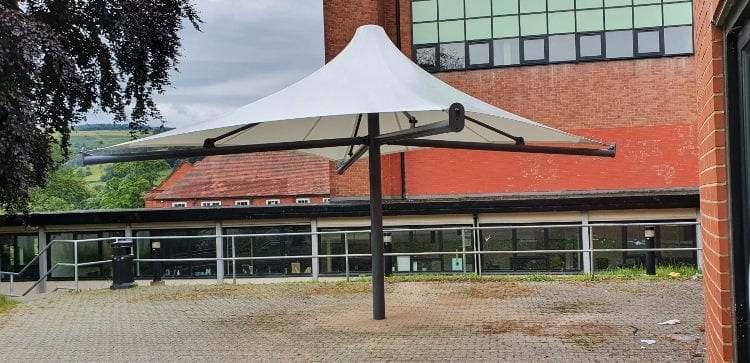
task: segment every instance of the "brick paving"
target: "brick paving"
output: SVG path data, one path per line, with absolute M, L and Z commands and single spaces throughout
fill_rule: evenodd
M 388 284 L 386 288 L 387 320 L 372 321 L 369 283 L 289 283 L 210 286 L 189 286 L 139 287 L 127 290 L 113 291 L 106 289 L 60 294 L 24 302 L 10 312 L 0 315 L 0 356 L 5 361 L 348 361 L 494 361 L 521 362 L 538 361 L 613 362 L 703 362 L 704 344 L 703 290 L 701 281 L 612 281 L 570 282 L 407 282 Z M 668 319 L 680 319 L 679 325 L 657 325 Z M 641 339 L 653 339 L 657 343 L 650 345 L 641 343 Z

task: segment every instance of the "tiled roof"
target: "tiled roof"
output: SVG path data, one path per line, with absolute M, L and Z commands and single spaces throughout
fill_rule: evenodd
M 159 195 L 154 199 L 178 199 L 265 196 L 330 195 L 329 160 L 294 152 L 269 152 L 264 153 L 210 156 L 196 163 L 190 171 Z

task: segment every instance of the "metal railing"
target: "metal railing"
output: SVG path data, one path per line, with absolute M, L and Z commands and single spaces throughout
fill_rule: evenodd
M 108 260 L 79 263 L 79 244 L 83 243 L 103 241 L 107 242 L 128 241 L 136 241 L 134 249 L 138 251 L 137 241 L 165 240 L 214 239 L 221 238 L 222 254 L 227 240 L 231 243 L 231 257 L 165 258 L 133 258 L 134 263 L 174 262 L 214 262 L 218 264 L 222 262 L 231 262 L 232 269 L 231 274 L 233 283 L 237 283 L 237 262 L 264 260 L 311 260 L 311 265 L 325 258 L 344 258 L 345 269 L 344 274 L 348 281 L 351 275 L 350 268 L 350 257 L 371 257 L 371 253 L 349 253 L 349 236 L 354 234 L 370 233 L 369 229 L 337 230 L 311 232 L 263 233 L 219 235 L 135 237 L 118 237 L 72 240 L 53 240 L 18 272 L 10 272 L 0 271 L 0 284 L 3 276 L 9 276 L 9 296 L 24 296 L 52 275 L 53 271 L 62 266 L 72 267 L 74 286 L 57 288 L 80 291 L 79 268 L 84 267 L 112 263 Z M 467 274 L 466 263 L 468 257 L 477 256 L 476 265 L 480 267 L 470 273 L 482 274 L 482 256 L 491 255 L 525 255 L 576 254 L 583 256 L 578 265 L 580 266 L 584 259 L 588 260 L 591 275 L 595 273 L 594 262 L 594 254 L 608 252 L 694 252 L 701 251 L 701 247 L 669 248 L 594 248 L 515 250 L 474 250 L 482 244 L 478 241 L 478 232 L 485 230 L 563 228 L 575 229 L 588 228 L 591 237 L 591 228 L 600 227 L 644 226 L 697 226 L 698 222 L 655 222 L 651 223 L 603 223 L 536 225 L 507 225 L 472 227 L 452 227 L 402 228 L 385 230 L 385 233 L 431 231 L 451 231 L 460 232 L 462 251 L 434 251 L 385 253 L 385 257 L 412 256 L 461 256 L 462 266 L 460 273 Z M 320 237 L 326 235 L 343 235 L 344 253 L 332 254 L 315 253 L 289 256 L 237 256 L 236 242 L 238 238 L 313 236 Z M 14 295 L 14 286 L 16 278 L 20 276 L 31 266 L 56 243 L 73 243 L 73 262 L 58 262 L 48 270 L 21 295 Z M 223 280 L 225 274 L 216 275 L 217 281 Z M 470 242 L 471 250 L 466 250 L 467 242 Z M 466 233 L 471 231 L 469 241 Z M 448 273 L 459 273 L 459 271 L 448 271 Z

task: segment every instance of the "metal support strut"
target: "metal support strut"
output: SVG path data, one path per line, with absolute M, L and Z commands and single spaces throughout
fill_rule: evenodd
M 385 319 L 384 274 L 384 255 L 382 201 L 381 172 L 380 145 L 377 137 L 380 133 L 378 113 L 368 113 L 368 120 L 369 175 L 370 197 L 371 237 L 370 235 L 372 259 L 372 282 L 373 304 L 373 320 L 379 320 Z

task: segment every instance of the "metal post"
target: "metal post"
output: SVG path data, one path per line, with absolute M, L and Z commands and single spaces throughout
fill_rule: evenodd
M 216 222 L 215 229 L 216 239 L 215 237 L 216 259 L 216 284 L 219 285 L 223 284 L 224 280 L 224 271 L 223 248 L 223 230 L 221 222 Z
M 10 277 L 9 296 L 12 297 L 14 296 L 14 275 L 12 274 L 10 274 Z
M 373 304 L 373 320 L 379 320 L 385 319 L 384 274 L 384 253 L 383 238 L 381 169 L 380 150 L 380 146 L 377 137 L 380 133 L 378 113 L 368 113 L 368 137 L 370 200 L 371 234 L 370 238 L 372 259 L 372 282 Z
M 79 282 L 78 261 L 78 242 L 77 240 L 73 242 L 74 244 L 74 270 L 75 290 L 76 292 L 80 291 L 79 286 Z
M 235 236 L 232 236 L 231 240 L 232 248 L 232 266 L 233 272 L 232 270 L 233 278 L 233 284 L 236 284 L 236 249 Z
M 700 215 L 696 219 L 697 224 L 695 227 L 695 232 L 696 246 L 698 249 L 696 252 L 696 259 L 697 267 L 699 271 L 703 271 L 704 264 L 703 264 L 702 241 L 702 234 L 701 236 L 702 231 L 700 223 Z
M 646 275 L 656 275 L 655 264 L 655 251 L 646 251 Z M 651 226 L 646 226 L 644 233 L 646 245 L 646 248 L 651 249 L 655 248 L 654 238 L 655 236 L 655 227 Z
M 39 277 L 42 278 L 40 283 L 38 285 L 38 293 L 46 293 L 47 271 L 47 261 L 48 251 L 46 250 L 47 242 L 47 238 L 46 231 L 44 227 L 39 227 L 38 232 L 38 247 L 39 251 L 45 251 L 40 253 L 38 261 Z
M 390 232 L 386 232 L 384 235 L 384 253 L 392 253 L 392 236 Z M 384 270 L 385 276 L 391 276 L 393 271 L 392 260 L 392 256 L 386 256 L 384 259 Z
M 460 231 L 461 235 L 462 247 L 462 274 L 465 275 L 466 273 L 466 246 L 465 235 L 465 231 L 466 230 L 462 229 Z
M 345 253 L 345 272 L 346 280 L 348 281 L 350 280 L 349 271 L 349 256 L 348 241 L 348 237 L 347 233 L 344 233 Z
M 319 238 L 317 226 L 317 218 L 311 218 L 311 233 L 312 231 L 311 240 L 311 246 L 313 258 L 312 259 L 312 264 L 311 268 L 313 281 L 319 279 Z
M 581 212 L 581 217 L 583 226 L 581 229 L 582 242 L 582 246 L 583 250 L 592 250 L 593 244 L 591 229 L 589 225 L 589 219 L 588 212 L 584 211 L 585 212 Z M 583 265 L 583 270 L 584 274 L 591 275 L 593 271 L 594 267 L 592 255 L 592 252 L 584 252 L 582 257 Z

